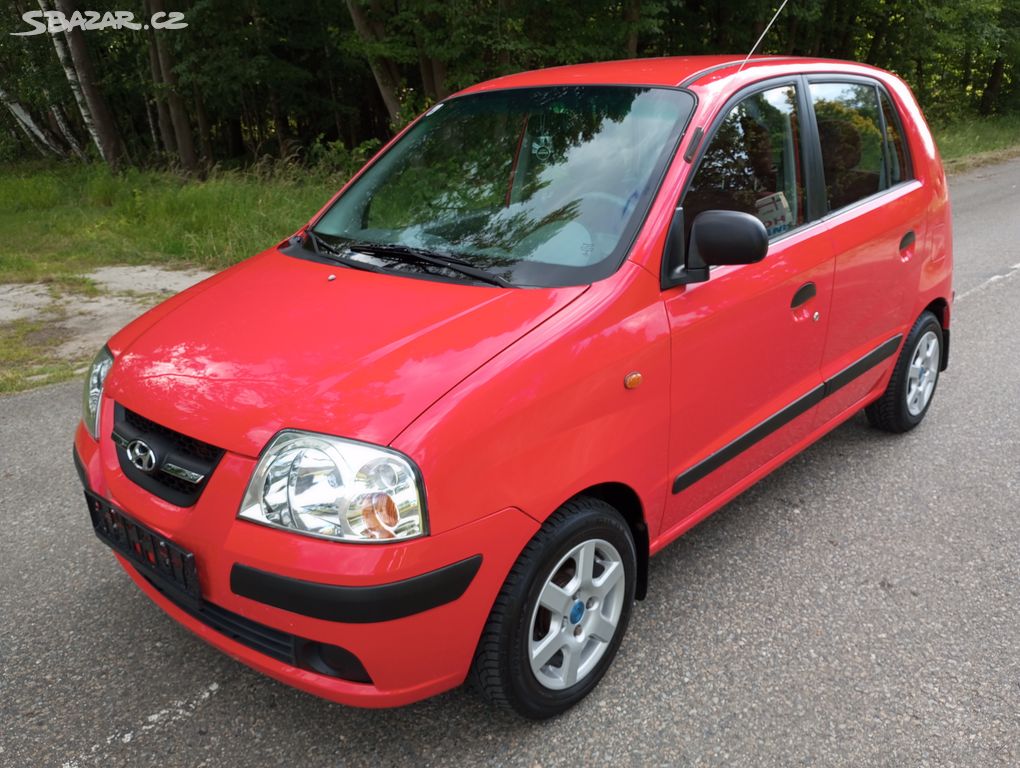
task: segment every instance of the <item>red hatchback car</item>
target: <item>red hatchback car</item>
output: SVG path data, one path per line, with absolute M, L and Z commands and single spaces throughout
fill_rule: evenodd
M 279 680 L 334 701 L 361 706 L 403 705 L 473 680 L 487 699 L 534 719 L 558 714 L 590 692 L 606 672 L 623 638 L 634 601 L 646 594 L 648 557 L 861 408 L 877 427 L 902 433 L 922 421 L 947 360 L 952 289 L 950 214 L 946 181 L 931 134 L 907 85 L 886 71 L 844 62 L 770 57 L 627 60 L 522 73 L 483 83 L 438 103 L 398 136 L 293 237 L 163 303 L 115 335 L 90 368 L 74 452 L 95 530 L 141 589 L 172 617 L 227 654 Z

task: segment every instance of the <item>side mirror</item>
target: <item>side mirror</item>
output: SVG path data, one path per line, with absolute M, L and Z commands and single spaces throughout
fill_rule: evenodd
M 684 228 L 683 208 L 678 208 L 674 215 L 663 258 L 662 287 L 705 281 L 709 279 L 709 267 L 714 266 L 757 263 L 765 257 L 768 247 L 768 234 L 762 222 L 754 216 L 743 212 L 724 210 L 705 211 L 697 216 L 692 227 L 689 245 L 683 242 Z

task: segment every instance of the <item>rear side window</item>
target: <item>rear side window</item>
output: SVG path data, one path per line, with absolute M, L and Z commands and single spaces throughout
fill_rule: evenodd
M 828 205 L 830 212 L 849 205 L 889 187 L 884 156 L 884 141 L 877 89 L 871 85 L 843 83 L 814 83 L 809 86 L 817 122 Z
M 718 209 L 742 211 L 757 216 L 764 224 L 770 236 L 777 236 L 802 224 L 806 221 L 804 175 L 802 169 L 800 130 L 796 87 L 787 85 L 756 93 L 739 102 L 726 116 L 708 146 L 684 200 L 685 223 L 688 235 L 696 215 L 704 211 Z
M 885 92 L 880 92 L 880 98 L 886 132 L 885 139 L 885 149 L 888 166 L 889 182 L 890 186 L 911 178 L 909 158 L 902 135 L 900 119 L 888 96 Z

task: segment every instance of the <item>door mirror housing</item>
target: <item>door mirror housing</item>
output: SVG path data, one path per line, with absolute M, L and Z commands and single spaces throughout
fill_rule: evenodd
M 721 210 L 704 211 L 694 219 L 689 243 L 684 244 L 684 211 L 678 206 L 674 215 L 663 256 L 662 288 L 708 280 L 710 267 L 715 266 L 758 263 L 766 256 L 768 247 L 768 234 L 762 222 L 753 215 L 739 211 Z

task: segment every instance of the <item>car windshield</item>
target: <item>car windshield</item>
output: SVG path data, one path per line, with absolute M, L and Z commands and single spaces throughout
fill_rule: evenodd
M 520 286 L 580 285 L 610 275 L 623 261 L 694 106 L 689 92 L 666 88 L 619 86 L 571 86 L 505 90 L 461 96 L 436 105 L 398 142 L 376 161 L 314 225 L 316 234 L 342 243 L 401 246 L 459 260 Z

